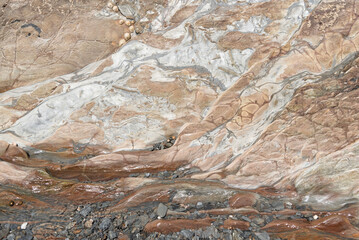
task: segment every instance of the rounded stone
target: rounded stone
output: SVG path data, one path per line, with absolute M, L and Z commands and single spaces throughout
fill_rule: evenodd
M 131 24 L 132 26 L 131 21 L 127 20 L 126 22 L 125 20 L 125 24 L 128 26 L 131 26 Z
M 131 33 L 134 32 L 134 26 L 132 24 L 129 28 L 129 30 Z
M 119 10 L 117 6 L 113 6 L 113 8 L 112 8 L 114 12 L 118 12 Z
M 108 2 L 107 6 L 108 8 L 112 8 L 113 6 L 114 5 L 110 2 Z
M 124 39 L 120 39 L 119 42 L 119 47 L 122 47 L 126 42 L 126 40 Z
M 127 41 L 131 39 L 131 37 L 130 33 L 125 33 L 124 35 L 124 39 Z
M 117 22 L 121 25 L 125 24 L 124 23 L 124 20 L 122 19 L 121 19 Z

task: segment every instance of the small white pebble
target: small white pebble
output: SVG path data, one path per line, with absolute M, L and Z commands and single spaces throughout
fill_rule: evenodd
M 314 215 L 313 218 L 315 220 L 319 218 L 318 215 Z
M 119 42 L 119 47 L 122 47 L 126 42 L 126 40 L 124 39 L 120 39 Z
M 131 39 L 131 37 L 130 33 L 125 33 L 124 35 L 124 39 L 127 41 Z
M 117 22 L 121 25 L 124 24 L 124 20 L 122 19 L 121 19 Z
M 23 224 L 22 222 L 21 229 L 24 230 L 25 230 L 28 224 L 29 223 L 25 222 Z
M 113 9 L 114 12 L 118 12 L 119 10 L 117 6 L 114 6 Z
M 127 20 L 126 22 L 125 20 L 125 24 L 128 26 L 131 26 L 131 24 L 132 26 L 131 21 Z
M 134 26 L 130 26 L 129 29 L 129 30 L 131 33 L 134 32 Z
M 110 2 L 107 4 L 108 8 L 112 8 L 113 6 L 114 5 Z

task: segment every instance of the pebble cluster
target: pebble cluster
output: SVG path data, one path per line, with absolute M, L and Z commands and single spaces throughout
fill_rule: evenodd
M 160 142 L 153 145 L 152 151 L 159 150 L 167 149 L 168 148 L 172 147 L 176 140 L 176 137 L 174 136 L 169 137 L 166 141 L 164 141 Z
M 135 20 L 131 19 L 127 19 L 126 15 L 125 17 L 124 15 L 122 16 L 126 18 L 124 19 L 126 20 L 122 19 L 118 20 L 118 24 L 126 26 L 126 31 L 123 36 L 124 37 L 120 39 L 118 43 L 119 47 L 121 47 L 127 43 L 131 38 L 133 33 L 140 34 L 143 32 L 143 28 L 138 24 L 139 25 L 135 26 Z M 118 3 L 115 1 L 111 1 L 107 3 L 107 7 L 111 10 L 116 13 L 121 13 L 119 9 Z

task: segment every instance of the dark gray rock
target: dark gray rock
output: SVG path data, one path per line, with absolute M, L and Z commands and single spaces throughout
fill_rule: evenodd
M 9 232 L 9 230 L 7 229 L 3 229 L 1 230 L 0 231 L 0 239 L 4 239 L 6 235 L 7 236 Z
M 167 206 L 161 203 L 158 205 L 157 211 L 157 215 L 162 218 L 166 216 L 168 208 Z
M 211 237 L 216 238 L 214 239 L 218 239 L 220 235 L 219 236 L 218 230 L 213 226 L 211 226 L 207 228 L 202 232 L 202 236 L 203 238 L 207 238 L 207 239 Z
M 254 233 L 259 240 L 270 240 L 270 237 L 268 233 L 266 232 L 257 232 L 255 233 Z
M 33 234 L 31 230 L 32 229 L 26 229 L 25 238 L 23 239 L 28 240 L 34 239 L 33 238 Z
M 105 217 L 106 218 L 103 218 L 99 226 L 100 229 L 103 230 L 107 230 L 109 227 L 111 223 L 111 220 L 109 218 Z
M 117 233 L 113 231 L 109 231 L 108 236 L 109 240 L 110 238 L 111 240 L 116 238 L 117 237 Z
M 142 226 L 146 225 L 149 221 L 150 220 L 148 216 L 149 215 L 144 215 L 146 214 L 142 215 L 139 217 L 139 221 L 138 222 L 140 226 Z
M 188 239 L 192 238 L 193 234 L 193 232 L 189 230 L 185 229 L 186 230 L 181 230 L 180 234 L 186 238 L 187 239 Z
M 15 234 L 12 233 L 8 235 L 6 239 L 9 240 L 15 240 Z
M 91 206 L 87 205 L 80 211 L 80 214 L 84 217 L 86 217 L 92 210 Z
M 247 218 L 249 217 L 243 216 L 241 217 L 244 221 L 251 222 L 251 219 Z
M 244 239 L 241 235 L 240 233 L 235 230 L 232 232 L 232 239 L 235 240 L 243 240 Z M 247 239 L 246 237 L 245 239 Z
M 125 224 L 126 226 L 130 226 L 138 219 L 138 215 L 136 214 L 129 216 L 125 219 Z
M 11 231 L 16 230 L 18 226 L 19 225 L 14 224 L 10 224 L 10 226 L 9 227 Z
M 251 234 L 251 232 L 249 231 L 244 231 L 243 234 L 244 238 L 247 239 L 248 239 Z

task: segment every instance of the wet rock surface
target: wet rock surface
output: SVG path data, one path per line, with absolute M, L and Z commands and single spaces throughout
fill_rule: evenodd
M 160 1 L 32 1 L 10 0 L 0 2 L 0 170 L 0 239 L 339 239 L 359 239 L 358 202 L 359 154 L 359 54 L 357 48 L 359 44 L 359 5 L 355 0 L 290 1 Z

